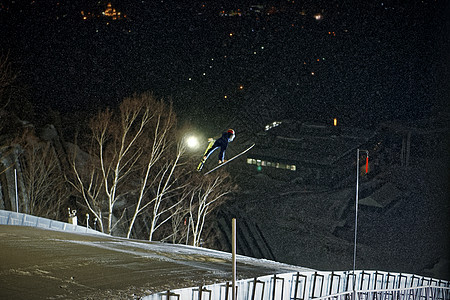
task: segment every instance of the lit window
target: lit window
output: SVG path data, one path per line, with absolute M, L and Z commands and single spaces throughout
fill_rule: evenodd
M 275 127 L 279 126 L 282 122 L 276 121 L 274 122 L 272 122 L 272 123 L 265 126 L 265 131 L 267 131 Z

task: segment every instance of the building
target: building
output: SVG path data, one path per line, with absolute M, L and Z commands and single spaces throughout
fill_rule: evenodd
M 375 134 L 373 131 L 354 128 L 337 127 L 337 124 L 324 125 L 285 120 L 280 122 L 274 122 L 266 126 L 264 130 L 258 134 L 255 148 L 247 155 L 247 165 L 256 172 L 261 172 L 278 179 L 289 180 L 302 184 L 331 186 L 337 184 L 345 178 L 354 174 L 355 157 L 357 148 L 365 144 Z

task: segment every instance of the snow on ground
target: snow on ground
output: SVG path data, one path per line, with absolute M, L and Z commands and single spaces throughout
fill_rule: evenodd
M 223 282 L 231 280 L 231 254 L 213 250 L 182 245 L 177 245 L 84 234 L 70 233 L 26 227 L 0 225 L 0 298 L 5 299 L 136 299 L 148 294 L 171 289 Z M 310 269 L 264 260 L 241 256 L 237 256 L 237 267 L 238 279 L 249 278 L 270 274 L 312 270 Z

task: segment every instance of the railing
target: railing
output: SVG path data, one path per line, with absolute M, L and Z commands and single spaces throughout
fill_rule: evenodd
M 450 295 L 450 287 L 428 286 L 422 286 L 420 287 L 394 289 L 372 290 L 349 291 L 332 295 L 316 298 L 313 300 L 351 300 L 355 299 L 360 300 L 430 300 L 448 300 Z
M 236 281 L 236 299 L 243 300 L 307 300 L 311 299 L 318 300 L 450 300 L 449 295 L 450 283 L 446 281 L 416 275 L 384 272 L 380 271 L 356 271 L 354 275 L 352 271 L 336 272 L 317 272 L 310 272 L 278 274 Z M 214 300 L 227 300 L 232 299 L 231 283 L 218 284 L 167 291 L 143 297 L 142 300 L 169 300 L 173 299 L 184 300 L 199 300 L 203 299 Z
M 13 211 L 0 210 L 0 225 L 5 225 L 28 226 L 49 229 L 71 232 L 86 233 L 92 234 L 96 234 L 105 235 L 100 232 L 83 226 L 71 224 L 54 220 L 43 218 L 21 213 L 11 212 Z

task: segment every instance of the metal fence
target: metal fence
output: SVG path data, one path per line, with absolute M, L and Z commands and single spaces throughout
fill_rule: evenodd
M 448 300 L 450 288 L 449 287 L 429 286 L 420 286 L 422 287 L 417 287 L 397 289 L 372 290 L 356 291 L 352 291 L 316 298 L 313 300 L 354 300 L 352 299 L 361 300 L 426 300 Z
M 378 271 L 356 271 L 354 275 L 352 271 L 336 272 L 317 272 L 310 272 L 278 274 L 236 281 L 236 299 L 243 300 L 307 300 L 311 299 L 342 300 L 443 300 L 449 299 L 449 282 L 426 277 L 408 274 L 393 273 Z M 232 293 L 231 282 L 167 291 L 143 297 L 142 300 L 168 300 L 172 299 L 193 300 L 207 299 L 212 300 L 225 300 L 232 299 Z
M 20 213 L 9 211 L 4 210 L 0 210 L 0 225 L 5 225 L 28 226 L 62 231 L 95 234 L 99 234 L 104 235 L 104 234 L 100 232 L 86 227 L 48 219 Z

